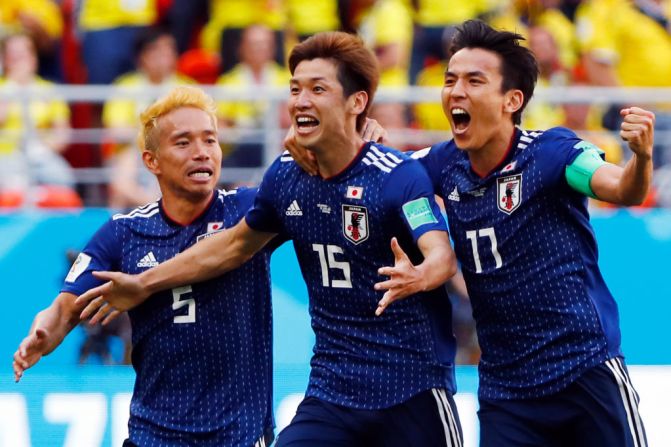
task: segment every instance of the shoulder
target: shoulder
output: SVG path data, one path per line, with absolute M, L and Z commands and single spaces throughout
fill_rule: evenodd
M 240 187 L 230 190 L 222 189 L 216 190 L 217 200 L 223 203 L 231 202 L 244 207 L 250 206 L 256 196 L 258 189 L 257 187 Z
M 362 159 L 362 163 L 373 169 L 376 169 L 388 174 L 404 163 L 414 163 L 415 161 L 411 159 L 409 155 L 395 149 L 375 143 L 370 143 Z
M 580 140 L 572 130 L 562 127 L 556 127 L 543 131 L 535 131 L 523 130 L 518 144 L 521 148 L 525 148 L 527 146 L 535 146 L 539 149 L 551 150 L 555 150 L 563 148 L 572 148 Z
M 140 222 L 146 222 L 150 219 L 160 215 L 160 210 L 158 201 L 156 201 L 136 208 L 128 212 L 115 214 L 111 217 L 113 222 L 118 222 L 118 224 Z
M 414 159 L 421 160 L 425 163 L 430 160 L 437 160 L 444 161 L 454 157 L 459 154 L 459 150 L 456 146 L 453 140 L 448 140 L 413 152 L 410 156 Z

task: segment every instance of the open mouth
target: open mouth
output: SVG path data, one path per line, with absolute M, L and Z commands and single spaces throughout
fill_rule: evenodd
M 451 109 L 451 115 L 455 130 L 460 131 L 465 130 L 468 126 L 470 122 L 471 118 L 469 113 L 464 109 L 459 107 Z
M 319 120 L 311 116 L 302 115 L 296 117 L 296 125 L 299 130 L 309 130 L 316 127 L 320 124 Z
M 191 178 L 198 179 L 209 179 L 213 176 L 213 171 L 205 168 L 200 168 L 189 172 L 188 176 Z

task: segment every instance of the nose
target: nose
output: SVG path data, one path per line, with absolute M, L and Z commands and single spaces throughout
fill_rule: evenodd
M 193 157 L 196 160 L 208 160 L 210 157 L 210 149 L 208 144 L 204 141 L 199 139 L 194 146 Z
M 459 79 L 458 78 L 450 88 L 450 96 L 455 97 L 461 97 L 465 96 L 465 80 Z
M 301 89 L 294 97 L 294 103 L 296 108 L 301 109 L 309 108 L 311 105 L 311 98 L 309 92 L 305 89 Z

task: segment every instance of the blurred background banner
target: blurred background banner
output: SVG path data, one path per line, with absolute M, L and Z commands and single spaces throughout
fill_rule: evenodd
M 32 211 L 0 215 L 0 274 L 6 311 L 0 314 L 0 357 L 6 361 L 4 372 L 0 377 L 0 447 L 57 446 L 119 446 L 127 431 L 128 407 L 134 381 L 134 372 L 130 366 L 108 365 L 121 362 L 124 354 L 123 340 L 113 334 L 99 334 L 77 327 L 59 348 L 26 373 L 20 384 L 14 384 L 11 373 L 11 358 L 20 341 L 25 335 L 35 314 L 50 304 L 70 266 L 70 259 L 112 213 L 106 209 L 87 209 L 75 212 L 54 212 Z M 667 260 L 671 252 L 671 210 L 630 211 L 605 209 L 596 211 L 592 219 L 599 244 L 601 269 L 619 305 L 624 350 L 634 383 L 641 396 L 641 409 L 651 446 L 671 445 L 671 429 L 667 422 L 671 407 L 671 352 L 668 340 L 668 317 L 671 313 L 671 286 Z M 274 395 L 277 425 L 279 429 L 289 422 L 307 384 L 311 351 L 314 340 L 307 311 L 307 293 L 290 243 L 276 250 L 272 260 L 275 370 Z M 477 372 L 475 366 L 459 366 L 457 372 L 459 391 L 457 397 L 467 446 L 477 446 Z M 99 341 L 108 352 L 93 348 L 83 357 L 82 350 L 92 338 Z

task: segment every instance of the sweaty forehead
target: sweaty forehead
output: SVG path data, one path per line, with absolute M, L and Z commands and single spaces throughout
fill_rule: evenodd
M 173 111 L 160 118 L 159 125 L 164 135 L 169 136 L 188 133 L 201 133 L 205 132 L 212 133 L 216 133 L 216 128 L 210 115 L 206 112 L 200 109 L 191 107 L 183 107 Z

